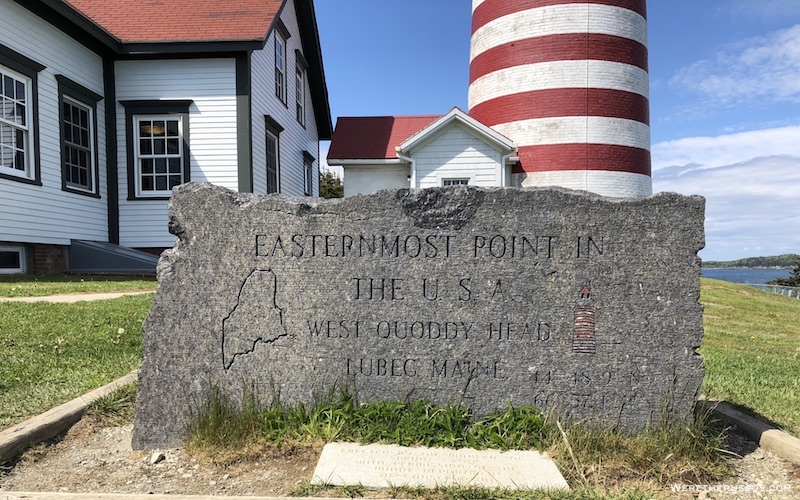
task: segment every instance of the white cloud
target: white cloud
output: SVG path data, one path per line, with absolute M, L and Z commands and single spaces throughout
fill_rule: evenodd
M 712 167 L 701 167 L 697 165 L 664 168 L 654 173 L 654 188 L 656 192 L 664 191 L 703 195 L 706 199 L 706 248 L 701 255 L 707 260 L 726 260 L 752 256 L 791 253 L 800 253 L 800 232 L 796 230 L 800 225 L 800 157 L 784 155 L 755 158 L 735 164 Z
M 787 102 L 800 103 L 800 24 L 790 28 L 774 32 L 762 37 L 753 38 L 728 46 L 716 53 L 713 59 L 701 60 L 683 68 L 668 82 L 671 87 L 683 89 L 703 95 L 710 101 L 722 104 L 734 104 L 754 101 L 765 102 Z
M 750 131 L 711 137 L 693 137 L 653 144 L 653 170 L 678 166 L 691 166 L 705 168 L 712 168 L 741 163 L 757 157 L 781 155 L 791 155 L 800 157 L 800 126 L 789 126 L 777 128 Z

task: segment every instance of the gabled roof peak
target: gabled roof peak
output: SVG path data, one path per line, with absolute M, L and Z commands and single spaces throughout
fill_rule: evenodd
M 416 147 L 419 146 L 438 134 L 445 129 L 455 123 L 461 124 L 472 134 L 492 144 L 493 146 L 502 151 L 512 152 L 515 148 L 514 142 L 510 139 L 472 117 L 458 107 L 454 107 L 446 114 L 442 116 L 412 136 L 396 147 L 396 151 L 401 154 L 407 154 Z

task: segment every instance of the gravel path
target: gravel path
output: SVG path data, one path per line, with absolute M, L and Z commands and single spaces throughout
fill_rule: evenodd
M 141 452 L 133 451 L 130 445 L 131 425 L 98 428 L 84 419 L 70 430 L 64 439 L 54 444 L 39 446 L 26 453 L 15 469 L 5 476 L 0 476 L 0 494 L 4 491 L 41 491 L 83 493 L 114 493 L 216 495 L 252 495 L 273 496 L 286 495 L 311 479 L 320 449 L 303 449 L 267 452 L 255 460 L 226 467 L 197 462 L 178 449 Z M 744 456 L 736 462 L 737 475 L 721 484 L 700 486 L 678 485 L 656 493 L 664 498 L 737 499 L 767 498 L 779 500 L 800 499 L 800 468 L 760 448 L 753 442 L 738 433 L 731 437 L 731 451 Z M 367 496 L 386 496 L 379 493 L 367 493 Z
M 0 479 L 0 491 L 42 491 L 80 493 L 115 493 L 213 495 L 245 495 L 278 496 L 287 494 L 311 478 L 319 450 L 302 449 L 293 454 L 278 452 L 263 456 L 254 461 L 226 467 L 199 463 L 179 449 L 158 450 L 145 452 L 132 450 L 130 443 L 132 425 L 95 429 L 82 420 L 66 434 L 65 439 L 52 445 L 41 445 L 27 452 L 9 475 Z

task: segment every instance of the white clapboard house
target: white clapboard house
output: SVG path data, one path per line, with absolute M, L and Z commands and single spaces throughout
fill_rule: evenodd
M 517 162 L 515 145 L 511 140 L 473 118 L 458 108 L 454 108 L 445 115 L 363 117 L 339 117 L 327 158 L 329 165 L 342 166 L 344 170 L 344 195 L 369 194 L 382 189 L 412 188 L 416 189 L 440 186 L 469 185 L 485 187 L 509 185 L 512 165 Z
M 133 0 L 0 0 L 0 272 L 121 271 L 152 271 L 154 262 L 128 249 L 143 249 L 154 253 L 174 244 L 175 237 L 168 232 L 167 206 L 172 186 L 189 181 L 203 181 L 244 192 L 318 196 L 319 140 L 330 139 L 332 126 L 313 0 L 161 0 L 157 2 Z

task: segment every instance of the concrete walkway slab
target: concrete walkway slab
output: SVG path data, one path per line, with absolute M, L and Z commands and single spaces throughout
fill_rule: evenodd
M 324 447 L 312 479 L 311 484 L 330 484 L 339 486 L 358 485 L 374 488 L 386 488 L 394 486 L 404 486 L 434 488 L 440 486 L 451 486 L 520 489 L 569 489 L 568 484 L 553 461 L 547 455 L 534 451 L 510 450 L 512 451 L 410 447 L 394 445 L 372 444 L 363 446 L 356 443 L 329 443 Z
M 90 293 L 53 295 L 46 296 L 24 297 L 0 297 L 0 302 L 19 302 L 28 303 L 39 302 L 62 303 L 73 303 L 85 301 L 90 301 L 114 299 L 125 296 L 141 295 L 155 292 L 153 291 L 133 291 L 131 292 Z

